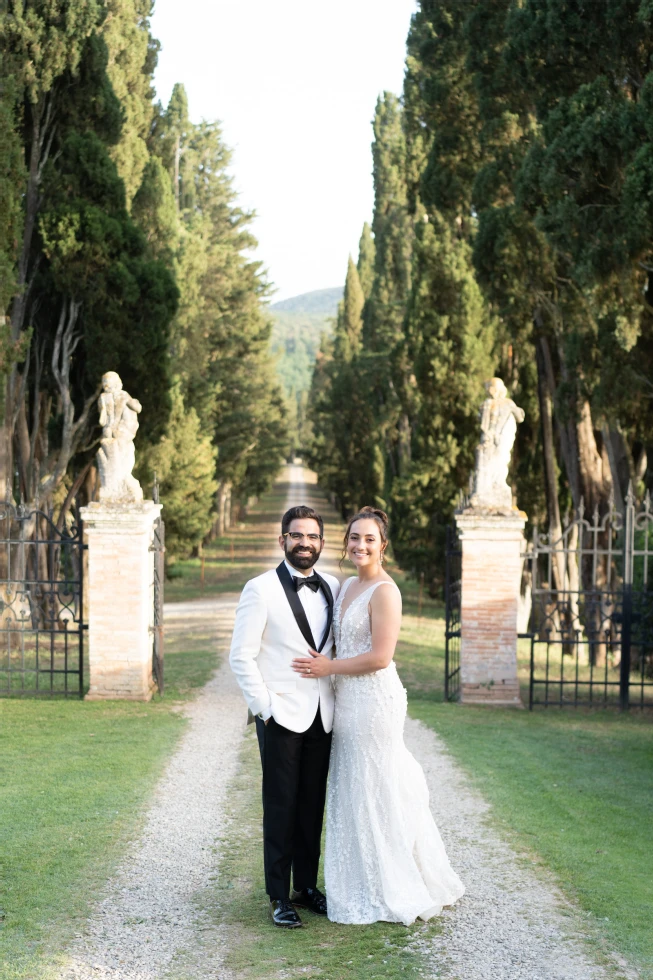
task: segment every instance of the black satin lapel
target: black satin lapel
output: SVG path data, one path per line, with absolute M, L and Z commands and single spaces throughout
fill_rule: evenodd
M 285 593 L 297 624 L 304 638 L 312 649 L 316 649 L 315 641 L 300 599 L 298 594 L 294 587 L 292 577 L 283 561 L 277 568 L 276 571 Z
M 320 653 L 327 641 L 332 624 L 333 616 L 334 601 L 330 586 L 326 580 L 316 572 L 315 573 L 320 581 L 322 590 L 326 599 L 328 608 L 327 611 L 327 625 L 319 647 L 316 649 Z

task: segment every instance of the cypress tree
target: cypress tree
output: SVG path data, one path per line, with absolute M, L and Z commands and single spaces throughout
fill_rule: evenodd
M 364 297 L 357 267 L 350 255 L 342 302 L 340 302 L 333 336 L 324 339 L 314 376 L 309 413 L 312 423 L 314 439 L 311 460 L 324 486 L 336 495 L 344 517 L 360 506 L 365 492 L 364 470 L 361 466 L 362 453 L 369 451 L 367 424 L 369 421 L 369 406 L 366 402 L 366 392 L 361 388 L 359 370 L 362 338 Z
M 432 589 L 441 584 L 443 551 L 446 525 L 450 520 L 461 489 L 467 486 L 473 466 L 475 448 L 478 442 L 478 408 L 482 400 L 483 382 L 493 374 L 494 325 L 473 274 L 470 245 L 456 235 L 450 224 L 437 213 L 418 227 L 413 274 L 414 279 L 406 327 L 406 350 L 413 372 L 412 380 L 414 415 L 411 445 L 411 462 L 406 474 L 393 483 L 393 543 L 399 561 L 408 569 L 425 573 Z
M 128 209 L 140 185 L 149 157 L 147 142 L 153 114 L 153 74 L 156 64 L 158 44 L 151 36 L 149 22 L 153 6 L 152 0 L 105 0 L 106 17 L 102 26 L 102 35 L 107 46 L 108 55 L 107 74 L 115 94 L 120 102 L 123 118 L 120 136 L 110 153 L 125 186 Z
M 216 533 L 223 533 L 228 522 L 229 500 L 262 492 L 270 484 L 288 450 L 286 407 L 273 371 L 269 347 L 271 326 L 263 305 L 268 291 L 259 263 L 247 257 L 257 244 L 248 227 L 252 216 L 239 208 L 228 169 L 232 158 L 217 123 L 190 121 L 185 87 L 176 84 L 167 109 L 157 109 L 149 147 L 168 175 L 173 192 L 177 219 L 177 246 L 173 264 L 181 291 L 179 310 L 172 329 L 172 369 L 179 383 L 184 406 L 195 411 L 205 431 L 211 432 L 217 453 Z M 171 200 L 157 197 L 155 184 L 150 192 L 143 186 L 133 203 L 140 216 L 146 198 L 151 201 L 145 212 L 153 217 L 159 241 L 164 241 L 162 218 L 167 215 L 172 239 Z
M 516 182 L 516 202 L 532 219 L 555 256 L 557 278 L 556 315 L 556 353 L 559 364 L 558 411 L 567 430 L 563 444 L 567 474 L 575 504 L 583 494 L 587 506 L 607 509 L 612 492 L 619 502 L 634 471 L 634 458 L 648 428 L 649 404 L 640 368 L 649 358 L 650 315 L 644 298 L 649 283 L 645 265 L 651 237 L 633 235 L 646 193 L 639 179 L 647 173 L 646 84 L 650 77 L 651 15 L 649 7 L 633 0 L 609 0 L 601 5 L 565 4 L 549 0 L 542 11 L 531 3 L 510 13 L 508 54 L 514 72 L 530 90 L 541 127 L 522 163 Z M 614 458 L 618 456 L 627 462 L 622 476 Z M 628 203 L 637 200 L 634 212 Z M 637 185 L 636 196 L 628 189 Z
M 404 334 L 394 351 L 396 387 L 402 403 L 403 417 L 409 420 L 407 463 L 393 481 L 391 501 L 398 557 L 416 569 L 426 572 L 433 587 L 440 577 L 445 525 L 450 521 L 459 490 L 467 485 L 478 439 L 478 407 L 483 397 L 483 382 L 492 374 L 496 363 L 496 323 L 475 281 L 471 245 L 476 229 L 471 207 L 473 179 L 481 157 L 476 94 L 466 68 L 467 48 L 464 34 L 468 5 L 444 2 L 437 5 L 424 5 L 414 18 L 408 42 L 409 59 L 404 96 L 405 109 L 407 202 L 415 229 L 409 300 L 404 323 Z
M 374 279 L 375 261 L 375 245 L 370 226 L 368 222 L 365 221 L 359 243 L 359 250 L 357 268 L 364 299 L 367 300 L 371 293 Z
M 375 201 L 372 228 L 375 252 L 374 279 L 365 305 L 362 350 L 355 367 L 366 411 L 360 414 L 361 426 L 358 442 L 364 447 L 359 464 L 362 486 L 362 496 L 365 501 L 388 507 L 393 479 L 401 473 L 406 461 L 407 449 L 405 436 L 409 423 L 403 411 L 397 388 L 403 385 L 402 366 L 395 358 L 395 351 L 403 336 L 403 325 L 409 292 L 413 227 L 407 208 L 406 149 L 401 107 L 397 97 L 387 92 L 378 100 L 373 124 L 374 138 L 372 148 Z
M 216 489 L 215 473 L 216 453 L 211 436 L 202 431 L 200 421 L 194 409 L 185 407 L 179 385 L 172 388 L 172 406 L 166 432 L 158 443 L 139 455 L 139 474 L 142 480 L 149 483 L 156 473 L 164 509 L 166 529 L 166 549 L 168 560 L 188 556 L 204 539 L 211 527 L 213 502 Z
M 145 240 L 127 214 L 124 187 L 109 153 L 120 137 L 122 112 L 107 75 L 108 54 L 103 38 L 79 13 L 85 36 L 77 37 L 77 53 L 38 63 L 48 77 L 31 77 L 24 84 L 23 110 L 27 121 L 25 152 L 32 163 L 38 152 L 39 174 L 28 171 L 22 219 L 22 252 L 18 262 L 18 287 L 23 276 L 30 280 L 30 289 L 17 291 L 12 304 L 12 325 L 19 339 L 28 321 L 32 327 L 31 344 L 21 371 L 23 388 L 15 375 L 10 390 L 15 421 L 15 463 L 26 500 L 49 500 L 65 478 L 72 458 L 88 441 L 98 380 L 109 364 L 120 373 L 126 386 L 139 394 L 145 408 L 138 440 L 156 439 L 165 426 L 169 405 L 168 336 L 177 296 L 173 279 L 163 264 L 147 256 Z M 29 54 L 35 20 L 26 25 L 17 14 L 11 23 L 10 52 L 16 63 Z M 38 127 L 46 126 L 47 152 L 42 144 Z M 47 132 L 50 111 L 55 113 L 56 127 Z M 53 64 L 62 65 L 62 75 L 53 76 Z

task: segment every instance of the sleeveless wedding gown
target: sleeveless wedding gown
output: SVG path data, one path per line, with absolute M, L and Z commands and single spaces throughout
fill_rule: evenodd
M 451 867 L 429 807 L 429 795 L 423 771 L 404 745 L 403 730 L 407 707 L 406 693 L 392 661 L 388 667 L 371 674 L 356 676 L 334 675 L 336 699 L 327 801 L 325 874 L 329 919 L 338 923 L 365 924 L 377 921 L 399 922 L 409 925 L 418 918 L 426 920 L 460 899 L 465 887 Z M 377 582 L 354 599 L 341 618 L 343 600 L 354 577 L 346 580 L 334 608 L 334 629 L 338 660 L 353 657 L 371 650 L 371 627 L 368 605 L 374 590 L 380 586 L 398 588 L 393 582 Z

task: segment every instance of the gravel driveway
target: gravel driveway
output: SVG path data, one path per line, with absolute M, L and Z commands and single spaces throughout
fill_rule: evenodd
M 188 727 L 159 784 L 139 839 L 130 847 L 86 929 L 70 950 L 71 961 L 60 975 L 61 980 L 160 980 L 174 972 L 175 959 L 185 956 L 184 977 L 196 975 L 204 980 L 227 980 L 222 965 L 223 940 L 220 933 L 202 913 L 196 899 L 215 877 L 219 866 L 219 839 L 224 836 L 226 789 L 235 769 L 246 716 L 246 708 L 225 657 L 221 667 L 196 699 L 183 709 L 189 720 Z M 222 649 L 227 649 L 238 597 L 230 596 L 176 604 L 166 609 L 166 630 L 168 634 L 180 631 L 216 636 Z
M 441 934 L 421 947 L 429 958 L 433 977 L 451 977 L 460 980 L 604 980 L 615 977 L 636 978 L 637 973 L 614 961 L 614 967 L 605 969 L 594 962 L 581 936 L 582 928 L 581 913 L 561 895 L 548 875 L 528 868 L 485 819 L 490 808 L 451 758 L 440 739 L 433 731 L 416 720 L 407 719 L 405 743 L 423 767 L 429 787 L 431 808 L 446 845 L 450 860 L 466 885 L 466 893 L 457 905 L 443 912 L 444 929 Z

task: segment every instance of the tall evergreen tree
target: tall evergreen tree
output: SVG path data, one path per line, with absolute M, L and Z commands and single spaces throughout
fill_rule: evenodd
M 109 365 L 120 372 L 127 386 L 138 391 L 145 409 L 140 440 L 155 439 L 162 430 L 168 410 L 168 327 L 176 305 L 176 287 L 164 265 L 147 257 L 144 239 L 127 214 L 123 183 L 109 154 L 121 136 L 122 111 L 107 75 L 108 53 L 99 31 L 103 11 L 97 6 L 66 4 L 56 9 L 38 4 L 27 12 L 12 5 L 1 21 L 7 61 L 13 68 L 25 121 L 23 151 L 28 162 L 22 203 L 21 238 L 11 316 L 14 343 L 27 336 L 30 340 L 24 364 L 9 375 L 7 425 L 11 425 L 14 461 L 26 500 L 50 499 L 66 476 L 71 460 L 88 439 L 98 380 Z
M 357 265 L 361 288 L 363 293 L 364 299 L 367 300 L 371 293 L 374 280 L 375 268 L 375 245 L 370 226 L 368 222 L 365 221 L 359 243 L 359 251 Z
M 343 299 L 340 303 L 333 337 L 325 338 L 316 366 L 309 413 L 311 418 L 314 437 L 311 460 L 323 485 L 336 495 L 344 516 L 361 506 L 365 487 L 361 477 L 365 475 L 361 465 L 361 451 L 368 451 L 368 435 L 364 422 L 370 418 L 365 392 L 361 390 L 358 369 L 362 341 L 364 296 L 357 267 L 349 256 Z M 364 436 L 363 446 L 359 442 L 361 432 Z
M 140 185 L 149 156 L 147 141 L 152 121 L 154 92 L 152 77 L 156 64 L 158 45 L 150 33 L 149 22 L 153 6 L 152 0 L 105 0 L 106 16 L 102 25 L 102 34 L 108 49 L 107 74 L 115 94 L 120 102 L 123 120 L 119 139 L 112 148 L 111 156 L 125 185 L 126 200 L 129 208 Z
M 139 476 L 147 484 L 153 481 L 155 474 L 159 485 L 160 498 L 163 504 L 166 530 L 166 552 L 168 561 L 187 556 L 202 543 L 210 526 L 216 487 L 215 472 L 216 454 L 211 435 L 203 432 L 196 412 L 184 405 L 179 386 L 175 385 L 172 391 L 172 407 L 166 432 L 158 443 L 139 455 Z
M 52 151 L 59 105 L 66 99 L 66 83 L 76 76 L 87 40 L 102 19 L 103 11 L 99 0 L 70 0 L 55 5 L 39 0 L 28 7 L 16 0 L 9 0 L 0 11 L 0 48 L 2 52 L 2 98 L 6 107 L 8 98 L 15 103 L 21 120 L 22 150 L 25 178 L 20 194 L 22 206 L 14 276 L 15 286 L 11 304 L 9 340 L 14 349 L 23 350 L 28 326 L 27 311 L 37 270 L 35 264 L 38 251 L 35 245 L 44 169 Z M 4 498 L 7 486 L 13 483 L 13 456 L 14 419 L 21 390 L 16 363 L 11 363 L 6 374 L 4 420 L 0 437 L 0 492 Z
M 184 404 L 195 411 L 204 429 L 212 433 L 217 456 L 216 532 L 222 534 L 229 519 L 229 502 L 233 496 L 241 500 L 268 487 L 288 449 L 285 404 L 273 372 L 269 346 L 271 324 L 263 306 L 268 290 L 259 263 L 248 258 L 256 243 L 248 227 L 252 216 L 239 208 L 228 169 L 232 158 L 217 123 L 193 124 L 189 117 L 187 96 L 182 85 L 175 85 L 168 108 L 156 112 L 150 148 L 168 175 L 175 200 L 178 242 L 173 264 L 182 295 L 172 334 L 172 370 L 178 379 Z M 139 215 L 147 197 L 153 239 L 162 244 L 167 236 L 172 241 L 171 200 L 158 192 L 161 177 L 153 172 L 149 193 L 143 185 L 133 204 Z
M 478 438 L 478 407 L 483 393 L 483 382 L 494 374 L 494 324 L 473 274 L 470 245 L 456 235 L 455 229 L 435 211 L 429 222 L 419 226 L 414 258 L 413 287 L 407 319 L 406 353 L 413 372 L 414 422 L 411 443 L 411 462 L 406 474 L 393 483 L 393 541 L 396 555 L 404 567 L 425 574 L 433 589 L 441 583 L 445 532 L 462 489 L 468 485 Z
M 411 254 L 413 235 L 413 224 L 407 211 L 406 146 L 400 102 L 393 94 L 387 92 L 378 100 L 373 124 L 374 138 L 372 149 L 375 202 L 372 226 L 375 251 L 374 277 L 364 311 L 363 352 L 357 363 L 357 374 L 369 408 L 366 419 L 367 446 L 360 463 L 365 500 L 388 507 L 393 478 L 401 473 L 407 462 L 409 421 L 402 408 L 397 388 L 404 384 L 403 365 L 394 359 L 394 353 L 403 336 L 403 326 L 410 286 Z
M 634 471 L 634 453 L 648 430 L 649 400 L 640 367 L 649 360 L 650 315 L 646 302 L 651 225 L 637 223 L 646 210 L 646 181 L 650 179 L 647 90 L 651 75 L 650 56 L 653 22 L 650 6 L 635 0 L 609 0 L 597 6 L 579 1 L 569 4 L 548 0 L 543 10 L 531 2 L 513 11 L 506 27 L 509 33 L 508 56 L 532 93 L 541 127 L 524 160 L 517 180 L 517 199 L 555 252 L 560 290 L 557 352 L 560 363 L 560 409 L 573 424 L 568 442 L 573 457 L 567 475 L 577 503 L 581 493 L 590 508 L 606 509 L 611 493 L 621 498 Z M 551 65 L 545 72 L 538 69 L 544 59 Z
M 405 418 L 410 419 L 409 462 L 394 480 L 391 498 L 397 553 L 403 561 L 426 573 L 431 584 L 440 578 L 445 525 L 450 521 L 460 488 L 466 487 L 473 464 L 478 427 L 477 414 L 483 395 L 483 382 L 492 374 L 496 361 L 496 323 L 475 281 L 471 246 L 477 228 L 471 206 L 473 181 L 482 153 L 478 137 L 478 106 L 473 84 L 467 72 L 467 46 L 464 32 L 469 5 L 445 2 L 423 6 L 413 20 L 408 41 L 408 66 L 404 96 L 405 111 L 407 203 L 416 230 L 412 259 L 410 298 L 404 324 L 404 336 L 397 345 L 394 362 L 403 367 L 403 385 L 398 385 Z

